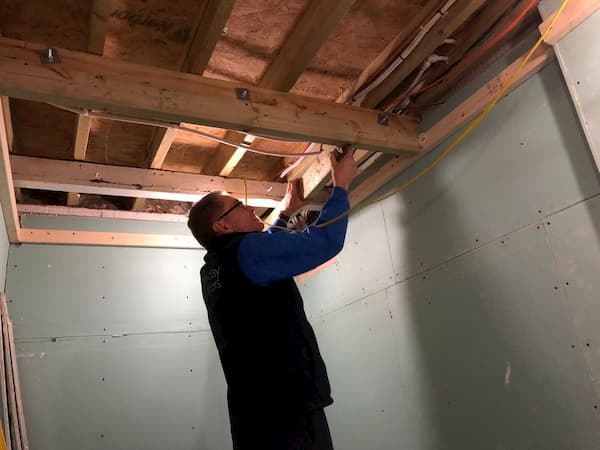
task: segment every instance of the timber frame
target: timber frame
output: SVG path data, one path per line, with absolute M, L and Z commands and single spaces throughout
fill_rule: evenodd
M 225 190 L 259 208 L 265 217 L 274 218 L 285 191 L 284 179 L 254 179 L 241 175 L 249 150 L 263 149 L 280 141 L 281 154 L 300 154 L 307 148 L 323 150 L 317 157 L 299 159 L 288 172 L 288 178 L 303 178 L 305 195 L 313 199 L 315 210 L 325 201 L 330 180 L 329 152 L 339 144 L 352 144 L 359 150 L 354 154 L 365 175 L 350 194 L 351 204 L 359 203 L 411 165 L 478 114 L 513 73 L 520 60 L 514 62 L 427 131 L 417 133 L 417 115 L 411 113 L 410 105 L 421 110 L 446 97 L 481 60 L 480 47 L 496 51 L 502 43 L 517 38 L 516 28 L 496 42 L 493 38 L 513 22 L 528 24 L 536 21 L 528 1 L 500 0 L 488 9 L 482 0 L 426 2 L 407 25 L 333 101 L 291 91 L 344 20 L 358 9 L 353 0 L 309 0 L 257 82 L 206 77 L 220 38 L 237 6 L 235 0 L 206 0 L 189 33 L 176 67 L 160 68 L 105 56 L 110 22 L 125 16 L 123 11 L 114 12 L 109 0 L 92 0 L 85 52 L 53 46 L 50 55 L 61 61 L 44 61 L 50 46 L 0 36 L 0 199 L 10 242 L 184 248 L 199 248 L 191 236 L 179 236 L 30 229 L 21 227 L 19 214 L 49 214 L 184 222 L 185 216 L 144 212 L 149 198 L 192 203 L 214 189 Z M 12 99 L 48 103 L 76 112 L 69 160 L 16 152 L 19 129 L 11 110 Z M 91 150 L 97 147 L 97 130 L 110 122 L 111 114 L 150 122 L 144 157 L 126 167 L 109 162 L 99 163 Z M 511 88 L 516 87 L 554 58 L 552 46 L 600 7 L 599 0 L 571 0 L 563 14 Z M 174 170 L 173 150 L 182 140 L 180 127 L 192 127 L 221 139 L 200 172 Z M 119 196 L 136 199 L 130 211 L 96 211 L 78 207 L 81 195 Z M 24 190 L 56 191 L 69 193 L 64 205 L 28 205 L 20 199 Z M 420 83 L 411 82 L 430 56 L 445 47 L 447 66 L 433 66 Z M 431 35 L 416 43 L 419 28 L 440 13 L 440 3 L 446 10 L 431 27 Z M 404 114 L 390 114 L 389 106 L 404 102 Z M 404 51 L 400 65 L 390 70 L 390 65 Z M 387 160 L 377 168 L 373 161 L 383 156 Z M 548 20 L 538 26 L 543 33 L 549 24 Z M 228 130 L 219 135 L 213 128 Z M 369 87 L 361 97 L 354 96 Z

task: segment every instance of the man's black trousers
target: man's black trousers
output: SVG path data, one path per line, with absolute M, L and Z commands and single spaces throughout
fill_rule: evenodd
M 269 414 L 250 417 L 236 417 L 230 416 L 233 445 L 234 450 L 334 450 L 326 417 L 323 408 L 300 416 L 294 417 L 286 415 Z

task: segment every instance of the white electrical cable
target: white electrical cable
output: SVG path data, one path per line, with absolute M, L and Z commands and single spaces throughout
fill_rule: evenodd
M 243 147 L 246 151 L 268 156 L 282 157 L 299 156 L 314 156 L 319 155 L 323 152 L 292 153 L 276 152 L 253 148 L 243 142 L 239 144 L 234 143 L 207 133 L 187 127 L 168 123 L 141 119 L 135 119 L 123 116 L 112 114 L 104 114 L 84 109 L 80 110 L 59 105 L 51 104 L 53 106 L 77 114 L 81 114 L 87 116 L 107 119 L 117 121 L 136 124 L 154 126 L 178 130 L 198 135 L 213 141 L 235 148 Z
M 358 100 L 363 98 L 375 88 L 406 60 L 406 59 L 430 31 L 433 27 L 447 12 L 454 4 L 457 0 L 448 0 L 444 5 L 424 26 L 420 27 L 419 32 L 392 63 L 370 83 L 357 91 L 354 95 L 350 97 L 354 100 Z

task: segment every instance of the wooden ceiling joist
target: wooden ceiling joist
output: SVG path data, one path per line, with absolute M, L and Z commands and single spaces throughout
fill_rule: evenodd
M 331 34 L 354 2 L 354 0 L 311 0 L 305 9 L 292 30 L 282 45 L 273 61 L 269 64 L 258 85 L 263 88 L 285 92 L 290 90 L 315 56 L 319 49 Z M 223 176 L 229 176 L 245 153 L 244 147 L 234 148 L 222 145 L 217 150 L 215 159 L 211 164 L 211 169 Z M 234 133 L 227 133 L 226 138 L 232 140 L 238 139 L 240 143 L 244 138 L 236 137 Z
M 93 0 L 89 23 L 88 48 L 88 52 L 97 55 L 102 55 L 103 53 L 106 35 L 106 25 L 110 12 L 111 4 L 111 0 Z M 90 134 L 92 118 L 83 114 L 79 114 L 76 122 L 73 147 L 74 159 L 84 161 L 86 156 L 87 147 Z M 79 197 L 77 193 L 69 192 L 67 203 L 71 206 L 76 206 L 79 201 Z
M 14 137 L 10 107 L 10 103 L 9 98 L 5 96 L 0 96 L 0 108 L 2 109 L 4 130 L 5 130 L 6 134 L 7 143 L 9 151 L 12 152 L 14 148 Z
M 53 205 L 17 204 L 17 210 L 19 215 L 37 215 L 60 216 L 76 217 L 99 218 L 146 221 L 181 223 L 187 222 L 187 216 L 183 214 L 153 213 L 120 210 L 102 209 L 78 208 Z
M 412 106 L 420 108 L 437 103 L 450 91 L 463 81 L 473 68 L 477 67 L 499 48 L 503 43 L 512 38 L 521 31 L 522 27 L 515 27 L 494 45 L 488 47 L 486 51 L 478 56 L 470 57 L 471 52 L 465 55 L 463 60 L 457 55 L 451 55 L 447 65 L 454 67 L 438 82 L 417 96 Z M 493 26 L 482 45 L 503 31 L 524 12 L 530 4 L 530 0 L 522 0 Z M 504 2 L 499 1 L 488 8 L 484 8 L 477 21 L 481 23 L 481 31 L 485 26 L 485 16 L 489 17 L 491 11 L 496 8 L 501 7 Z M 537 16 L 537 12 L 534 8 L 522 19 L 522 23 L 527 23 Z M 429 75 L 429 80 L 437 79 L 442 73 L 434 68 Z M 477 33 L 469 27 L 465 44 L 472 41 L 471 37 Z M 488 28 L 494 23 L 490 21 Z M 473 51 L 477 51 L 476 47 Z
M 90 194 L 158 199 L 191 202 L 197 201 L 203 196 L 214 190 L 226 191 L 239 198 L 244 198 L 245 194 L 244 179 L 227 179 L 219 177 L 145 169 L 29 157 L 12 155 L 10 161 L 12 168 L 12 177 L 16 187 L 64 192 L 76 192 Z M 246 180 L 249 205 L 264 207 L 274 207 L 285 195 L 285 184 L 281 183 Z
M 416 33 L 443 4 L 443 2 L 435 1 L 430 1 L 421 9 L 419 14 L 411 21 L 411 25 L 402 31 L 370 62 L 357 79 L 351 92 L 346 93 L 340 100 L 350 97 L 370 79 L 389 64 L 414 37 Z M 477 9 L 477 5 L 473 4 L 469 7 L 463 3 L 460 7 L 464 10 L 455 10 L 453 19 L 449 11 L 441 21 L 454 20 L 449 31 L 447 23 L 444 29 L 440 24 L 430 31 L 435 40 L 435 44 L 427 46 L 424 42 L 412 52 L 406 60 L 402 62 L 402 66 L 395 72 L 398 79 L 406 78 L 430 54 L 460 25 Z M 289 175 L 293 177 L 302 175 L 305 194 L 309 196 L 323 188 L 331 180 L 329 157 L 320 157 L 319 158 L 303 164 Z M 355 154 L 355 159 L 359 164 L 365 161 L 371 153 L 360 149 Z M 366 102 L 372 101 L 370 106 L 374 106 L 380 101 L 374 102 L 368 96 L 359 100 L 364 107 Z M 391 92 L 397 86 L 393 86 L 389 91 Z M 459 4 L 454 6 L 459 9 Z M 401 68 L 405 72 L 399 72 Z
M 180 71 L 202 75 L 205 69 L 234 6 L 236 0 L 204 0 L 200 2 L 201 11 L 195 23 L 191 33 L 191 37 L 186 46 L 180 62 Z
M 196 249 L 200 247 L 196 240 L 190 235 L 181 236 L 175 235 L 159 235 L 127 233 L 96 232 L 92 231 L 51 230 L 41 229 L 32 229 L 22 228 L 19 232 L 20 243 L 39 244 L 75 245 L 116 246 L 162 248 L 185 248 Z
M 99 55 L 103 55 L 106 33 L 106 26 L 111 7 L 112 0 L 93 0 L 89 29 L 88 48 L 88 52 Z
M 430 55 L 463 24 L 485 3 L 485 0 L 467 0 L 456 2 L 432 28 L 427 35 L 421 42 L 394 71 L 377 86 L 368 93 L 362 103 L 363 106 L 370 108 L 376 107 L 389 95 L 416 69 L 424 62 L 426 58 Z
M 279 138 L 335 144 L 352 143 L 366 149 L 397 154 L 413 153 L 420 149 L 412 122 L 392 117 L 386 125 L 379 124 L 377 111 L 337 104 L 315 99 L 186 74 L 107 59 L 88 54 L 60 49 L 61 64 L 46 65 L 40 59 L 38 45 L 0 38 L 0 70 L 3 74 L 0 84 L 0 94 L 29 100 L 40 101 L 80 108 L 98 109 L 109 112 L 147 119 L 171 122 L 186 122 L 239 130 L 253 134 L 265 134 Z
M 497 94 L 504 84 L 513 74 L 521 64 L 525 56 L 522 56 L 498 74 L 446 116 L 427 131 L 419 136 L 423 147 L 422 153 L 410 159 L 393 158 L 353 190 L 350 194 L 350 201 L 352 205 L 359 203 L 401 173 L 467 123 L 483 110 Z M 510 87 L 507 93 L 513 90 L 544 67 L 554 59 L 554 53 L 551 46 L 542 44 L 533 55 Z
M 175 138 L 177 130 L 173 128 L 169 128 L 159 127 L 154 130 L 148 151 L 148 158 L 146 163 L 149 168 L 156 169 L 161 169 L 164 162 L 167 156 L 167 154 Z
M 234 6 L 236 0 L 204 0 L 200 6 L 201 10 L 195 23 L 179 64 L 179 71 L 202 75 L 205 69 Z M 158 169 L 162 167 L 176 134 L 176 130 L 161 128 L 156 128 L 152 134 L 148 150 L 147 167 Z M 138 209 L 143 205 L 143 201 L 138 201 L 135 208 Z

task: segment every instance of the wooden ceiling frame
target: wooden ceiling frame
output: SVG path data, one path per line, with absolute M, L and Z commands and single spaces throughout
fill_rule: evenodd
M 102 55 L 103 53 L 106 35 L 106 26 L 109 14 L 110 14 L 111 0 L 93 0 L 89 21 L 88 52 L 97 55 Z M 92 117 L 79 113 L 76 120 L 73 147 L 73 154 L 74 160 L 85 161 L 87 148 L 91 129 Z M 79 193 L 69 192 L 67 202 L 68 206 L 75 206 L 79 204 Z
M 236 0 L 204 0 L 201 5 L 201 10 L 193 26 L 190 37 L 182 54 L 178 67 L 180 71 L 202 75 L 216 46 L 218 40 L 233 9 Z M 145 166 L 154 169 L 161 169 L 177 134 L 177 129 L 160 127 L 153 130 L 148 145 Z M 145 199 L 139 197 L 134 203 L 132 210 L 142 210 L 145 205 Z
M 196 174 L 90 163 L 11 155 L 10 159 L 14 187 L 63 192 L 78 192 L 87 194 L 145 198 L 189 202 L 195 202 L 212 191 L 225 191 L 239 198 L 247 196 L 249 205 L 257 207 L 273 207 L 284 197 L 286 188 L 284 183 L 227 178 Z
M 468 1 L 456 2 L 429 31 L 427 39 L 423 39 L 417 48 L 409 54 L 403 62 L 386 78 L 378 85 L 371 90 L 362 101 L 361 106 L 371 108 L 376 107 L 395 91 L 398 86 L 432 54 L 461 26 L 478 10 L 485 4 L 485 0 L 466 0 Z
M 485 61 L 504 44 L 520 32 L 522 28 L 516 27 L 507 33 L 505 37 L 487 49 L 485 53 L 470 59 L 467 64 L 462 64 L 458 63 L 463 58 L 469 58 L 469 54 L 477 50 L 480 45 L 485 45 L 490 39 L 503 31 L 519 16 L 525 11 L 531 0 L 522 0 L 500 20 L 497 24 L 490 29 L 487 37 L 481 41 L 478 47 L 473 48 L 471 52 L 464 54 L 457 58 L 458 55 L 452 56 L 448 62 L 448 66 L 453 67 L 448 73 L 444 74 L 444 78 L 438 83 L 432 86 L 416 96 L 410 106 L 418 110 L 422 110 L 438 103 L 451 91 L 459 84 L 464 81 L 465 76 L 476 67 Z M 434 69 L 428 75 L 428 83 L 432 82 L 442 76 L 442 72 Z M 535 6 L 522 21 L 526 23 L 538 16 Z M 494 21 L 490 21 L 488 27 L 493 25 Z M 496 6 L 503 4 L 500 0 Z M 489 12 L 492 8 L 484 10 Z
M 299 18 L 291 31 L 279 49 L 273 61 L 269 65 L 257 86 L 264 88 L 285 92 L 290 90 L 311 62 L 318 51 L 338 25 L 353 4 L 355 0 L 311 0 Z M 215 157 L 210 163 L 209 170 L 222 176 L 229 176 L 246 153 L 246 148 L 240 145 L 236 148 L 220 144 L 215 153 Z M 227 132 L 225 139 L 241 144 L 251 145 L 255 137 L 248 135 L 244 136 L 234 132 Z
M 428 130 L 420 135 L 419 139 L 423 146 L 421 153 L 413 158 L 407 159 L 393 158 L 350 192 L 350 205 L 355 205 L 364 200 L 380 188 L 407 169 L 470 121 L 486 107 L 522 62 L 526 55 L 524 55 L 500 72 L 472 95 Z M 507 93 L 511 92 L 532 76 L 538 72 L 554 59 L 554 52 L 551 46 L 542 44 L 532 56 L 520 74 L 513 82 Z
M 400 85 L 441 45 L 480 8 L 484 2 L 470 0 L 453 6 L 430 31 L 432 38 L 424 39 L 392 73 L 380 84 L 358 102 L 363 106 L 375 106 Z M 367 81 L 380 71 L 384 69 L 410 41 L 415 35 L 415 30 L 419 30 L 424 24 L 444 4 L 439 2 L 430 2 L 412 22 L 408 32 L 404 30 L 390 42 L 382 52 L 369 64 L 358 78 L 352 89 L 354 91 L 362 87 Z M 331 181 L 329 158 L 320 156 L 303 172 L 302 176 L 305 195 L 310 196 L 319 191 Z M 362 149 L 355 151 L 354 157 L 358 164 L 364 163 L 371 153 Z M 491 23 L 488 17 L 496 14 L 496 7 L 492 7 L 492 12 L 483 12 L 484 21 Z M 344 98 L 353 94 L 348 93 Z M 404 158 L 409 161 L 410 157 Z
M 344 103 L 373 76 L 384 68 L 397 53 L 408 44 L 409 40 L 414 37 L 422 25 L 440 6 L 440 0 L 429 0 L 407 26 L 401 30 L 379 54 L 366 66 L 350 88 L 339 97 L 337 102 Z M 291 170 L 288 176 L 289 179 L 303 178 L 304 191 L 307 196 L 313 195 L 330 181 L 330 171 L 329 158 L 326 154 L 312 159 L 306 158 L 295 168 Z M 359 154 L 356 159 L 360 161 L 362 154 Z M 329 147 L 328 151 L 333 150 Z
M 180 237 L 130 234 L 124 233 L 106 233 L 67 231 L 21 229 L 18 220 L 10 162 L 9 149 L 9 133 L 6 128 L 6 120 L 4 112 L 5 101 L 0 103 L 0 145 L 2 153 L 0 160 L 0 193 L 7 230 L 11 243 L 20 242 L 96 245 L 114 245 L 189 248 L 198 248 L 197 244 L 189 239 Z M 432 149 L 453 132 L 462 126 L 489 103 L 491 92 L 505 81 L 520 60 L 518 60 L 502 72 L 427 132 L 419 136 L 423 149 L 418 155 L 408 161 L 396 157 L 354 190 L 351 194 L 351 202 L 354 204 L 369 195 L 408 167 L 424 154 Z M 553 52 L 549 46 L 543 45 L 536 53 L 512 87 L 514 89 L 527 78 L 538 71 L 553 58 Z M 554 28 L 569 31 L 588 16 L 575 14 L 578 18 L 565 23 L 561 18 Z M 66 74 L 59 70 L 57 74 Z
M 428 130 L 418 137 L 424 149 L 419 155 L 407 160 L 395 157 L 350 192 L 350 201 L 353 206 L 360 203 L 411 166 L 423 156 L 435 148 L 447 138 L 466 124 L 485 108 L 503 85 L 522 62 L 526 55 L 523 55 L 487 83 Z M 600 0 L 570 0 L 555 24 L 544 38 L 545 43 L 541 45 L 532 56 L 519 75 L 513 82 L 506 94 L 511 92 L 532 76 L 541 70 L 550 62 L 554 60 L 555 56 L 552 46 L 558 42 L 585 20 L 600 9 Z M 540 34 L 544 33 L 556 14 L 557 10 L 539 25 Z
M 352 143 L 363 148 L 395 154 L 412 155 L 420 149 L 413 121 L 392 117 L 385 125 L 378 122 L 379 113 L 374 110 L 333 103 L 322 100 L 183 73 L 108 59 L 85 53 L 59 49 L 61 64 L 44 64 L 39 58 L 40 45 L 0 37 L 0 69 L 3 75 L 0 81 L 0 94 L 28 100 L 48 102 L 76 108 L 95 109 L 142 119 L 165 122 L 185 122 L 238 130 L 255 134 L 266 134 L 277 138 L 312 141 L 335 144 L 342 142 Z

